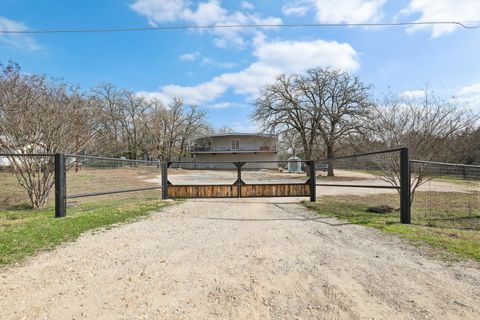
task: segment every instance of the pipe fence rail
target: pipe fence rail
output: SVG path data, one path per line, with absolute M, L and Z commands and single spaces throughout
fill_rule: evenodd
M 0 153 L 0 210 L 9 210 L 13 208 L 25 208 L 44 204 L 55 205 L 55 217 L 65 217 L 67 210 L 67 199 L 69 207 L 85 198 L 104 197 L 127 199 L 145 194 L 168 198 L 174 187 L 189 186 L 239 186 L 240 194 L 230 194 L 234 196 L 268 196 L 270 193 L 260 193 L 263 184 L 280 192 L 287 192 L 278 185 L 298 187 L 295 192 L 314 200 L 319 197 L 339 194 L 337 190 L 354 195 L 386 193 L 397 195 L 401 223 L 420 223 L 433 226 L 444 226 L 444 221 L 453 221 L 460 228 L 480 230 L 480 166 L 416 160 L 410 160 L 407 147 L 395 149 L 313 161 L 244 161 L 220 162 L 176 161 L 166 162 L 123 159 L 71 154 L 35 153 Z M 421 176 L 422 182 L 415 190 L 414 197 L 410 187 Z M 42 190 L 51 188 L 51 197 L 42 196 Z
M 332 158 L 317 160 L 316 165 L 320 165 L 326 168 L 325 173 L 317 176 L 316 186 L 321 187 L 316 193 L 323 195 L 328 195 L 327 188 L 345 188 L 342 193 L 344 195 L 356 195 L 360 193 L 356 189 L 377 189 L 381 192 L 397 192 L 399 196 L 400 219 L 401 223 L 407 224 L 411 224 L 410 187 L 410 164 L 408 147 L 392 149 Z M 372 190 L 372 194 L 378 191 Z M 369 194 L 366 190 L 363 194 Z
M 109 195 L 112 199 L 141 198 L 161 190 L 161 162 L 153 161 L 133 160 L 70 154 L 54 153 L 0 153 L 0 210 L 14 210 L 55 206 L 55 217 L 65 217 L 67 209 L 67 199 L 70 207 L 82 203 L 82 198 L 100 197 L 99 201 L 110 199 L 104 197 Z M 162 195 L 158 193 L 158 198 Z
M 220 194 L 218 190 L 210 190 L 214 186 L 230 186 L 229 196 L 248 197 L 293 196 L 308 196 L 312 202 L 317 199 L 317 189 L 350 187 L 357 188 L 398 189 L 404 197 L 406 193 L 402 183 L 409 173 L 403 171 L 397 186 L 362 183 L 354 174 L 363 170 L 383 170 L 393 154 L 397 156 L 392 158 L 400 162 L 405 156 L 399 158 L 398 154 L 406 154 L 408 160 L 408 149 L 397 149 L 317 161 L 305 160 L 216 162 L 176 161 L 165 162 L 123 159 L 73 154 L 3 154 L 3 156 L 25 158 L 48 157 L 48 172 L 52 173 L 55 199 L 55 217 L 65 217 L 67 210 L 67 200 L 77 201 L 85 198 L 111 196 L 160 190 L 163 199 L 181 197 L 179 189 L 188 186 L 194 189 L 203 186 L 208 189 L 204 195 L 214 197 Z M 339 180 L 332 180 L 326 177 L 330 170 L 353 172 L 353 183 L 345 175 Z M 401 218 L 402 223 L 409 223 L 409 212 L 403 204 Z M 382 162 L 375 161 L 380 154 Z M 177 187 L 177 193 L 168 194 L 173 191 Z M 233 190 L 231 186 L 237 186 L 237 191 Z M 357 159 L 367 159 L 360 163 Z M 199 195 L 198 189 L 195 195 Z
M 65 215 L 66 209 L 66 201 L 69 199 L 76 199 L 96 197 L 111 195 L 120 196 L 124 194 L 137 193 L 155 190 L 161 190 L 161 163 L 157 161 L 134 160 L 82 155 L 68 154 L 57 154 L 58 172 L 58 178 L 64 181 L 59 181 L 58 187 L 54 191 L 60 195 L 57 198 L 65 200 L 58 203 L 61 207 L 57 211 L 56 216 L 60 216 Z
M 416 189 L 412 205 L 413 218 L 423 221 L 425 225 L 435 227 L 455 228 L 471 230 L 480 230 L 480 166 L 416 160 L 411 160 L 412 180 L 415 181 L 420 180 L 419 186 Z

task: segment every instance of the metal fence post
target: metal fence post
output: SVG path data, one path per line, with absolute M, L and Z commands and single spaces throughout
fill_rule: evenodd
M 411 195 L 410 183 L 411 181 L 411 174 L 410 165 L 409 152 L 408 148 L 402 148 L 400 151 L 400 219 L 402 224 L 411 224 L 411 205 L 410 201 Z
M 162 178 L 162 199 L 168 199 L 168 162 L 166 161 L 165 160 L 162 164 L 162 168 L 161 172 Z
M 309 172 L 310 192 L 310 202 L 315 202 L 316 200 L 316 174 L 315 161 L 313 160 L 309 160 L 311 161 L 308 161 L 309 168 Z
M 61 153 L 56 153 L 55 156 L 55 218 L 66 217 L 66 168 L 65 155 Z
M 237 184 L 237 188 L 238 198 L 242 197 L 241 196 L 241 190 L 242 186 L 244 183 L 242 179 L 242 168 L 245 164 L 245 162 L 234 162 L 233 164 L 236 166 L 237 170 L 237 179 L 235 183 L 236 186 Z

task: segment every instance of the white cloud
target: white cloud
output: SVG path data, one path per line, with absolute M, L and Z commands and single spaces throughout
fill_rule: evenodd
M 22 34 L 0 34 L 0 41 L 12 47 L 32 51 L 38 50 L 40 47 L 37 43 L 32 37 Z M 0 30 L 5 31 L 13 31 L 11 30 L 26 31 L 30 29 L 23 23 L 8 19 L 0 16 Z
M 161 92 L 154 92 L 140 91 L 135 93 L 137 94 L 135 95 L 146 98 L 148 100 L 152 100 L 157 99 L 166 104 L 168 104 L 168 103 L 172 97 Z
M 250 2 L 246 1 L 242 1 L 241 4 L 241 8 L 245 10 L 253 10 L 255 8 L 253 4 Z
M 202 104 L 206 102 L 212 101 L 224 93 L 227 89 L 229 88 L 219 81 L 215 81 L 211 80 L 200 84 L 196 86 L 189 86 L 169 85 L 163 86 L 160 92 L 161 96 L 170 98 L 175 97 L 182 97 L 187 104 Z
M 293 1 L 290 1 L 282 7 L 282 12 L 288 16 L 303 16 L 310 10 L 315 10 L 316 21 L 320 23 L 362 23 L 376 21 L 382 16 L 382 7 L 386 0 L 344 0 L 340 1 L 334 0 L 297 0 Z
M 240 108 L 244 107 L 244 105 L 236 103 L 228 102 L 222 102 L 220 103 L 216 103 L 208 105 L 207 104 L 207 108 L 214 109 L 221 109 L 236 108 Z
M 457 100 L 461 102 L 465 102 L 469 105 L 477 110 L 480 110 L 480 82 L 470 85 L 466 86 L 460 89 L 454 97 Z
M 463 87 L 460 91 L 459 89 L 458 95 L 463 96 L 476 95 L 480 95 L 480 83 L 477 83 L 475 84 Z
M 478 20 L 480 16 L 480 0 L 411 0 L 407 8 L 400 13 L 407 16 L 420 14 L 420 18 L 415 21 L 461 21 Z M 439 25 L 425 26 L 415 26 L 408 29 L 411 32 L 419 30 L 430 30 L 432 37 L 437 37 L 454 31 L 459 28 L 459 26 L 453 25 Z
M 186 0 L 136 0 L 131 6 L 132 9 L 138 13 L 147 17 L 150 23 L 156 25 L 157 22 L 172 22 L 177 20 L 181 18 L 186 4 Z
M 192 53 L 186 53 L 179 56 L 179 59 L 182 61 L 195 61 L 199 56 L 199 52 L 196 52 Z
M 246 13 L 239 11 L 230 13 L 222 7 L 219 0 L 209 0 L 198 3 L 195 8 L 190 1 L 164 0 L 137 0 L 130 6 L 136 12 L 148 18 L 149 23 L 156 26 L 160 23 L 181 21 L 196 26 L 210 26 L 257 24 L 281 24 L 283 20 L 273 17 L 269 17 L 263 18 L 254 13 Z M 248 32 L 253 32 L 250 30 L 237 28 L 233 29 L 213 29 L 206 31 L 215 34 L 214 44 L 219 47 L 236 46 L 245 46 L 245 40 L 242 34 Z
M 284 73 L 297 73 L 313 67 L 322 66 L 351 71 L 358 69 L 357 53 L 349 44 L 323 40 L 301 41 L 274 41 L 268 42 L 260 35 L 254 39 L 255 49 L 253 53 L 256 60 L 246 68 L 238 72 L 225 73 L 215 77 L 210 80 L 194 86 L 188 86 L 168 85 L 161 88 L 160 92 L 164 97 L 180 96 L 184 98 L 185 102 L 195 104 L 203 104 L 213 102 L 228 90 L 232 90 L 236 93 L 253 97 L 261 87 L 274 80 L 275 76 Z
M 234 62 L 220 62 L 215 60 L 211 58 L 204 57 L 202 60 L 202 64 L 205 65 L 207 65 L 219 68 L 232 68 L 238 65 Z
M 217 61 L 214 59 L 206 57 L 202 57 L 200 61 L 202 65 L 212 66 L 218 68 L 230 68 L 234 67 L 238 64 L 237 63 L 231 62 L 223 62 Z M 201 56 L 201 54 L 197 51 L 198 52 L 186 53 L 179 56 L 179 60 L 189 62 L 199 60 Z
M 407 98 L 412 98 L 416 99 L 417 98 L 421 98 L 425 97 L 425 90 L 407 90 L 409 91 L 405 91 L 399 94 L 400 97 Z
M 299 16 L 297 17 L 305 16 L 309 10 L 311 10 L 312 5 L 313 7 L 313 2 L 309 0 L 298 0 L 296 1 L 290 1 L 283 6 L 282 7 L 282 13 L 287 16 Z

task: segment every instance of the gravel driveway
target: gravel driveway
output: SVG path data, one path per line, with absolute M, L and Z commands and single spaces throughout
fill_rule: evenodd
M 82 236 L 78 241 L 32 258 L 23 265 L 0 270 L 0 319 L 9 319 L 240 319 L 480 319 L 480 265 L 472 262 L 447 263 L 428 256 L 425 249 L 414 247 L 395 237 L 372 229 L 340 222 L 335 219 L 316 216 L 295 202 L 267 202 L 263 200 L 234 199 L 230 200 L 204 200 L 186 201 L 138 222 Z

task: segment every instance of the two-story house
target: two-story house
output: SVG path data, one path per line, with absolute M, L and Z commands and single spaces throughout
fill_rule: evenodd
M 273 135 L 253 133 L 228 133 L 226 134 L 219 134 L 203 137 L 196 140 L 191 150 L 193 156 L 195 161 L 204 162 L 226 161 L 230 162 L 239 161 L 273 161 L 270 163 L 257 163 L 256 168 L 270 168 L 275 169 L 279 166 L 274 161 L 278 162 L 277 144 L 277 136 Z M 214 162 L 210 167 L 215 168 Z

